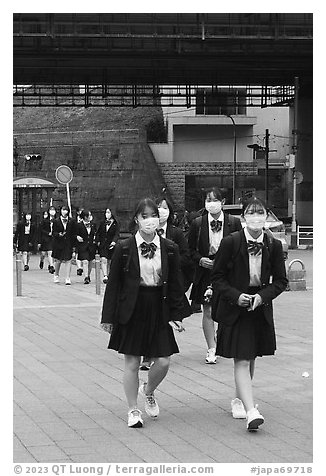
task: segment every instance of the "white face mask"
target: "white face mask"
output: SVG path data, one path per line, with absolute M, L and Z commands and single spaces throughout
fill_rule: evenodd
M 214 215 L 220 213 L 222 208 L 222 204 L 221 201 L 215 201 L 211 202 L 205 201 L 205 209 L 210 213 Z
M 49 212 L 51 216 L 54 216 L 56 212 L 54 211 L 56 210 L 50 210 Z
M 111 219 L 111 215 L 112 216 L 110 212 L 106 212 L 105 215 L 107 220 Z
M 61 209 L 61 214 L 64 218 L 65 217 L 68 215 L 68 211 L 64 209 L 62 211 Z
M 158 208 L 159 214 L 159 220 L 160 224 L 166 222 L 170 214 L 170 213 L 169 209 L 163 208 L 164 207 L 160 207 Z
M 262 214 L 255 213 L 253 214 L 248 214 L 244 216 L 246 223 L 247 227 L 252 230 L 254 231 L 258 231 L 262 230 L 265 225 L 267 216 L 266 214 L 262 215 Z
M 139 230 L 146 234 L 152 234 L 155 232 L 159 225 L 159 218 L 157 217 L 148 217 L 150 218 L 142 219 L 143 218 L 138 219 Z
M 26 215 L 26 221 L 30 221 L 31 219 L 31 215 Z

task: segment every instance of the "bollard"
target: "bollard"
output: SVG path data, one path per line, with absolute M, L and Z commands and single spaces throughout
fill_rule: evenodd
M 289 263 L 288 272 L 289 287 L 290 291 L 297 291 L 306 290 L 306 272 L 304 264 L 300 259 L 294 259 Z M 300 263 L 302 268 L 303 269 L 297 270 L 292 270 L 292 265 L 297 262 Z
M 99 295 L 101 294 L 101 278 L 100 274 L 101 274 L 100 260 L 100 256 L 101 255 L 97 254 L 95 256 L 95 278 L 96 290 L 96 294 Z
M 21 252 L 16 252 L 16 282 L 17 296 L 22 296 L 22 257 Z

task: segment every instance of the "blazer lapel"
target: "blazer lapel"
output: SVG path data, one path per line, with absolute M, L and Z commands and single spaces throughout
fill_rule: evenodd
M 162 278 L 163 284 L 167 282 L 168 274 L 168 257 L 166 248 L 166 244 L 164 240 L 161 236 L 160 238 L 161 254 Z
M 200 233 L 199 240 L 199 246 L 201 249 L 203 257 L 204 256 L 208 256 L 209 252 L 209 239 L 208 218 L 208 214 L 204 214 L 206 215 L 202 216 L 201 225 L 199 232 Z
M 241 230 L 240 235 L 240 254 L 244 264 L 245 270 L 245 275 L 248 276 L 248 284 L 250 279 L 249 272 L 249 256 L 248 252 L 247 243 L 244 232 L 245 231 Z
M 261 283 L 266 285 L 269 284 L 270 270 L 270 262 L 269 257 L 268 242 L 267 237 L 265 232 L 263 241 L 264 243 L 264 247 L 262 250 L 262 256 L 261 277 Z
M 130 248 L 131 259 L 133 262 L 136 268 L 138 274 L 140 277 L 140 268 L 138 250 L 137 248 L 135 236 L 134 235 L 131 239 Z
M 224 220 L 223 233 L 223 237 L 228 236 L 230 233 L 230 227 L 229 216 L 228 214 L 224 214 Z

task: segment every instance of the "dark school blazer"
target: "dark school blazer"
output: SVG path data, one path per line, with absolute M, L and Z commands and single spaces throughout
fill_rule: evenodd
M 125 324 L 129 321 L 135 308 L 140 285 L 140 269 L 138 252 L 135 237 L 133 236 L 117 243 L 113 257 L 108 282 L 106 286 L 103 302 L 101 323 L 118 323 Z M 184 315 L 183 296 L 184 293 L 180 273 L 180 259 L 177 245 L 170 240 L 160 237 L 161 250 L 163 294 L 162 307 L 164 321 L 179 320 L 191 314 Z
M 52 239 L 52 233 L 50 236 L 51 230 L 51 223 L 50 218 L 43 218 L 41 222 L 40 223 L 38 230 L 38 243 L 41 244 L 47 243 L 45 244 L 51 243 Z M 54 218 L 52 222 L 53 224 L 54 222 Z
M 25 221 L 21 221 L 17 223 L 17 225 L 16 230 L 14 236 L 14 243 L 18 248 L 19 249 L 23 246 L 25 239 Z M 29 241 L 33 246 L 37 240 L 37 229 L 35 224 L 31 222 L 30 228 Z
M 222 240 L 218 251 L 216 255 L 211 277 L 212 277 L 213 289 L 218 291 L 220 296 L 215 317 L 217 322 L 232 325 L 237 319 L 243 309 L 237 304 L 240 294 L 248 292 L 250 278 L 249 273 L 249 258 L 244 230 L 240 232 L 241 242 L 239 252 L 232 258 L 234 249 L 232 236 L 227 236 Z M 262 251 L 261 288 L 258 292 L 263 301 L 262 308 L 265 317 L 270 324 L 273 324 L 273 315 L 272 300 L 274 299 L 286 289 L 287 283 L 286 273 L 281 242 L 274 238 L 272 251 L 270 252 L 268 247 L 266 233 L 264 236 L 264 247 Z
M 171 240 L 178 245 L 179 249 L 180 259 L 180 265 L 183 276 L 184 283 L 187 290 L 192 281 L 194 270 L 194 265 L 190 255 L 190 252 L 188 242 L 182 230 L 174 225 L 168 224 L 166 230 L 166 238 Z
M 67 245 L 72 248 L 75 244 L 75 230 L 76 224 L 73 219 L 69 218 L 66 227 L 65 231 L 60 217 L 54 220 L 53 225 L 52 233 L 53 237 L 53 251 L 58 250 L 63 250 Z M 59 236 L 59 233 L 66 231 L 65 236 Z
M 107 232 L 106 229 L 106 224 L 105 220 L 100 223 L 97 231 L 96 240 L 100 247 L 104 247 L 109 248 L 110 244 L 113 242 L 117 243 L 119 236 L 120 227 L 117 221 L 114 218 L 113 222 L 109 228 Z
M 195 264 L 194 284 L 198 283 L 205 272 L 207 272 L 207 268 L 199 267 L 199 262 L 202 257 L 209 257 L 209 233 L 208 214 L 204 215 L 196 218 L 192 221 L 189 232 L 188 241 L 191 257 Z M 242 227 L 240 219 L 224 212 L 223 238 L 233 232 L 242 230 Z
M 75 237 L 76 235 L 75 245 L 79 253 L 80 252 L 89 250 L 95 253 L 96 249 L 96 235 L 97 229 L 95 224 L 91 222 L 91 230 L 89 234 L 88 233 L 86 227 L 82 221 L 80 222 L 75 224 Z M 77 239 L 77 235 L 83 238 L 83 242 L 79 242 Z

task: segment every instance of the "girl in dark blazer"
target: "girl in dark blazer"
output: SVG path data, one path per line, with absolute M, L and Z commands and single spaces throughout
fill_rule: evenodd
M 157 206 L 151 199 L 147 198 L 140 201 L 133 216 L 138 229 L 136 234 L 118 243 L 113 256 L 109 278 L 104 295 L 101 324 L 103 329 L 111 333 L 109 348 L 124 354 L 125 363 L 124 378 L 124 388 L 128 404 L 128 427 L 140 427 L 144 424 L 137 406 L 137 399 L 139 383 L 139 367 L 141 356 L 149 355 L 155 360 L 148 373 L 148 381 L 139 388 L 140 395 L 145 399 L 145 412 L 154 419 L 159 415 L 159 408 L 153 392 L 166 376 L 170 362 L 170 356 L 179 351 L 172 328 L 182 331 L 183 305 L 183 289 L 179 271 L 179 249 L 172 241 L 162 238 L 156 233 L 159 223 Z
M 22 252 L 22 260 L 24 267 L 24 271 L 29 271 L 29 266 L 30 254 L 34 247 L 36 243 L 37 239 L 37 229 L 34 223 L 32 223 L 32 217 L 30 212 L 26 212 L 23 216 L 23 220 L 18 223 L 16 229 L 14 236 L 14 247 L 20 252 Z
M 60 283 L 59 274 L 62 261 L 65 263 L 65 285 L 71 285 L 70 272 L 71 274 L 71 261 L 73 249 L 75 242 L 75 223 L 73 219 L 69 217 L 69 208 L 66 206 L 62 206 L 60 210 L 60 217 L 54 220 L 53 227 L 53 249 L 52 256 L 55 260 L 55 264 L 54 283 Z
M 258 198 L 252 198 L 244 206 L 243 213 L 246 223 L 245 229 L 223 239 L 216 256 L 212 273 L 213 286 L 220 294 L 217 310 L 216 319 L 219 323 L 217 334 L 217 353 L 225 358 L 234 358 L 234 372 L 236 391 L 236 398 L 231 401 L 232 414 L 234 418 L 246 418 L 248 431 L 256 430 L 265 420 L 254 404 L 252 389 L 252 383 L 256 356 L 273 355 L 276 349 L 276 343 L 273 316 L 272 300 L 286 289 L 287 281 L 281 242 L 263 231 L 267 215 L 266 207 Z
M 222 197 L 221 191 L 215 187 L 206 191 L 205 206 L 206 213 L 194 219 L 191 223 L 188 240 L 191 255 L 195 265 L 195 273 L 190 298 L 197 304 L 202 304 L 203 310 L 202 327 L 207 346 L 207 350 L 205 362 L 208 364 L 216 364 L 216 359 L 215 351 L 216 349 L 216 342 L 215 327 L 211 312 L 211 300 L 204 295 L 211 284 L 211 273 L 213 266 L 215 256 L 222 238 L 235 231 L 242 229 L 240 219 L 223 213 L 222 208 L 225 201 Z
M 171 240 L 178 245 L 180 257 L 180 263 L 181 277 L 183 284 L 184 292 L 187 291 L 191 283 L 191 278 L 193 271 L 193 264 L 190 255 L 188 243 L 182 230 L 172 224 L 173 217 L 174 213 L 172 205 L 166 197 L 161 197 L 156 200 L 159 212 L 159 226 L 157 233 L 164 238 L 170 239 Z M 151 358 L 145 355 L 140 367 L 141 370 L 149 370 L 151 363 Z M 192 313 L 190 305 L 185 293 L 183 299 L 185 309 L 185 313 Z
M 82 266 L 85 272 L 87 268 L 87 274 L 84 279 L 84 284 L 89 284 L 91 281 L 90 277 L 92 269 L 93 262 L 95 258 L 96 248 L 96 235 L 97 231 L 95 223 L 91 223 L 92 219 L 91 211 L 87 210 L 81 210 L 80 217 L 81 221 L 75 225 L 76 240 L 77 254 L 77 259 L 82 262 Z
M 96 240 L 98 245 L 98 249 L 101 259 L 101 267 L 103 274 L 103 282 L 107 284 L 110 267 L 110 265 L 114 250 L 116 244 L 119 238 L 120 225 L 119 224 L 108 207 L 105 211 L 105 219 L 100 224 L 98 228 Z
M 39 226 L 39 232 L 38 247 L 41 253 L 40 257 L 40 261 L 39 265 L 40 269 L 43 269 L 45 257 L 47 254 L 48 262 L 48 269 L 49 273 L 53 274 L 55 270 L 54 269 L 52 256 L 53 240 L 53 225 L 55 218 L 56 211 L 54 206 L 50 206 L 49 210 L 43 213 L 43 218 Z

